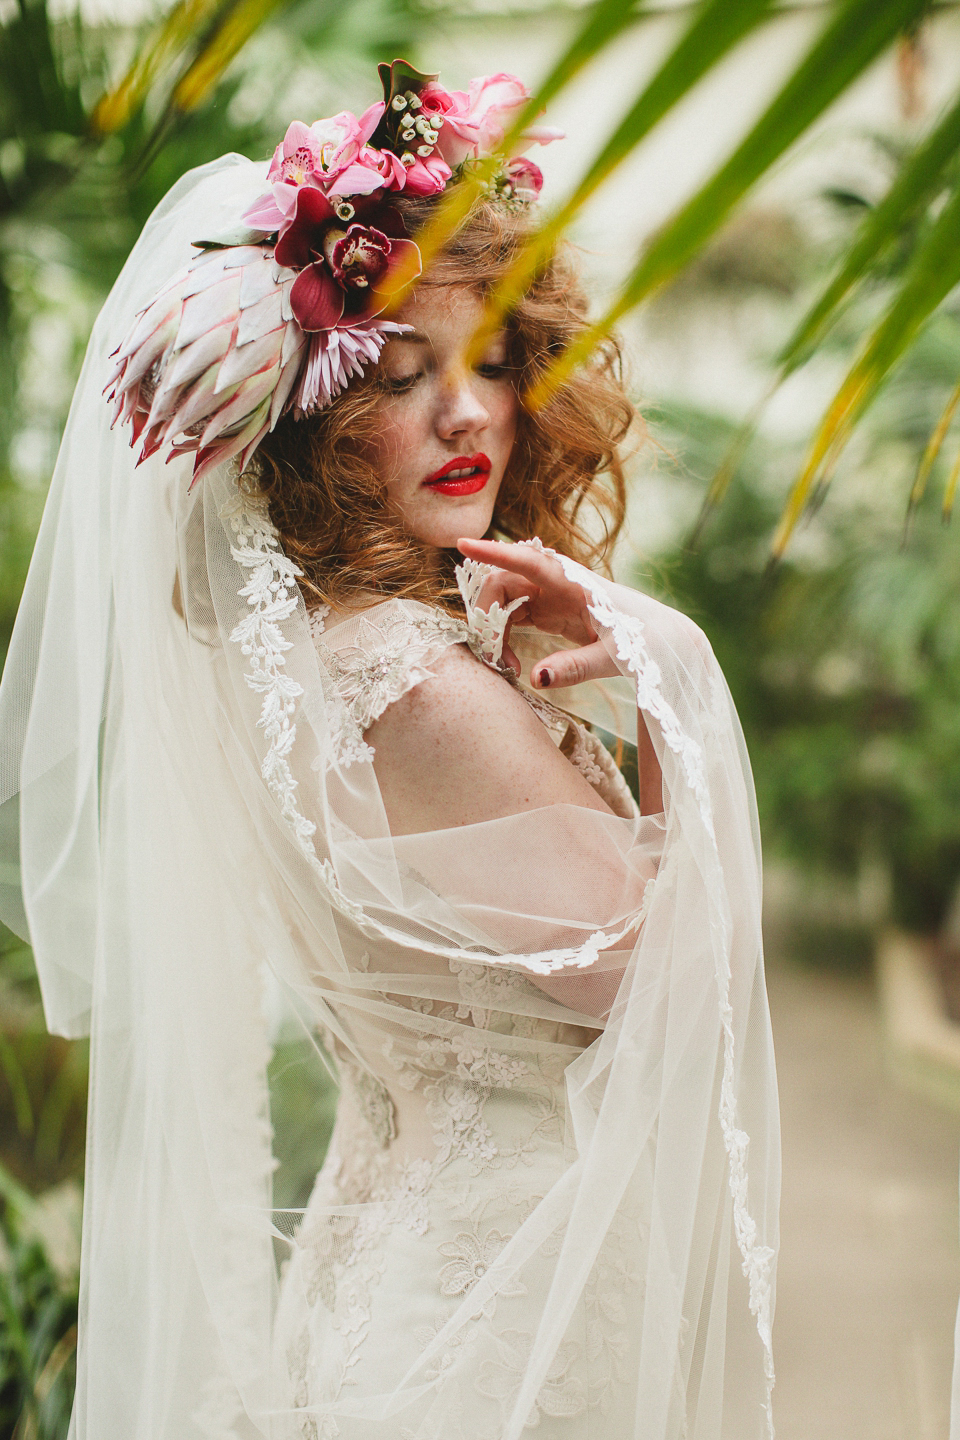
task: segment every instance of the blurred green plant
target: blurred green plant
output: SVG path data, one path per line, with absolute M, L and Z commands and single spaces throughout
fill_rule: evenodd
M 66 1434 L 73 1397 L 77 1336 L 78 1274 L 73 1266 L 65 1272 L 54 1265 L 36 1222 L 37 1203 L 0 1166 L 0 1437 L 4 1440 L 58 1440 Z
M 827 496 L 797 538 L 801 543 L 773 568 L 769 562 L 769 535 L 782 502 L 774 478 L 791 460 L 783 447 L 756 438 L 743 457 L 723 506 L 712 513 L 696 546 L 676 545 L 655 564 L 647 582 L 703 625 L 714 647 L 737 704 L 753 765 L 766 853 L 787 860 L 827 887 L 854 886 L 868 873 L 884 876 L 889 916 L 912 930 L 936 931 L 954 896 L 960 871 L 960 615 L 956 606 L 960 558 L 933 505 L 920 506 L 904 547 L 902 513 L 896 505 L 877 506 L 871 486 L 858 502 L 843 494 Z M 886 474 L 922 454 L 931 421 L 960 366 L 960 316 L 945 311 L 915 348 L 896 383 L 886 391 L 859 440 L 858 472 Z M 733 421 L 675 405 L 650 420 L 669 449 L 683 447 L 686 473 L 708 478 L 736 432 Z
M 275 1045 L 268 1073 L 275 1156 L 278 1164 L 274 1178 L 273 1203 L 277 1210 L 302 1208 L 307 1202 L 319 1169 L 323 1162 L 332 1132 L 339 1090 L 338 1085 L 311 1041 L 304 1036 L 284 1036 Z
M 72 1042 L 46 1033 L 32 953 L 11 931 L 0 932 L 0 1166 L 35 1193 L 70 1179 L 81 1180 L 83 1167 L 88 1051 L 86 1042 Z

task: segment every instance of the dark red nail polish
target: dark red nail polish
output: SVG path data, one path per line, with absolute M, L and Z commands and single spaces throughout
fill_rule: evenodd
M 538 681 L 540 688 L 547 688 L 552 684 L 553 676 L 549 668 L 544 667 L 539 672 Z

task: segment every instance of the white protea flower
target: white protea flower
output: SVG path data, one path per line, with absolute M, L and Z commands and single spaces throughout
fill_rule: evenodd
M 271 245 L 243 244 L 205 250 L 170 282 L 137 317 L 128 335 L 114 354 L 115 366 L 105 388 L 115 405 L 114 423 L 131 421 L 133 444 L 142 441 L 139 462 L 166 446 L 172 455 L 195 452 L 193 484 L 209 469 L 237 455 L 242 469 L 263 437 L 292 404 L 298 419 L 326 406 L 367 363 L 376 363 L 387 335 L 403 328 L 390 321 L 321 331 L 309 336 L 298 325 L 290 305 L 290 292 L 299 271 L 277 264 Z

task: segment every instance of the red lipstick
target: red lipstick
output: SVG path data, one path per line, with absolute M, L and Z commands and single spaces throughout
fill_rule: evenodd
M 438 493 L 450 495 L 468 495 L 476 493 L 483 489 L 488 481 L 491 468 L 491 461 L 483 452 L 472 455 L 455 457 L 440 469 L 427 477 L 422 483 Z

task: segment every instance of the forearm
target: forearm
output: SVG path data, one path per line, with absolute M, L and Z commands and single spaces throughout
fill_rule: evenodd
M 663 793 L 662 772 L 643 712 L 637 709 L 637 751 L 639 782 L 638 791 L 639 807 L 642 815 L 652 815 L 661 813 L 665 808 Z

